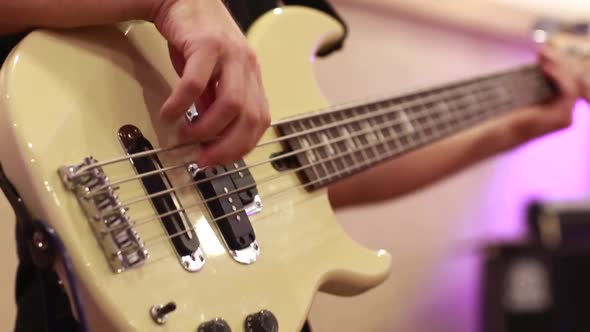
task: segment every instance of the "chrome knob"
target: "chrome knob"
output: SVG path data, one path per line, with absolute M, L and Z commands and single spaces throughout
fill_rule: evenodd
M 554 34 L 562 31 L 563 29 L 561 22 L 551 18 L 542 18 L 533 25 L 532 30 L 532 37 L 535 42 L 539 44 L 543 44 L 547 42 L 550 37 Z
M 245 324 L 245 332 L 279 332 L 279 326 L 278 321 L 275 315 L 271 312 L 267 310 L 263 310 L 257 313 L 249 315 L 246 319 Z
M 231 332 L 231 329 L 226 321 L 220 318 L 216 318 L 216 319 L 206 322 L 202 324 L 198 327 L 197 332 Z
M 582 36 L 590 36 L 590 23 L 586 22 L 562 22 L 552 18 L 542 18 L 533 25 L 532 30 L 532 37 L 535 42 L 541 44 L 545 43 L 553 35 L 557 33 L 565 33 Z

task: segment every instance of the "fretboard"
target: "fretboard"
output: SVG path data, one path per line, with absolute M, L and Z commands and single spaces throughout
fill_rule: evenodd
M 350 176 L 382 162 L 433 142 L 491 118 L 520 107 L 544 101 L 556 95 L 556 88 L 535 64 L 514 70 L 444 86 L 434 89 L 405 96 L 370 102 L 362 105 L 357 105 L 309 114 L 279 122 L 275 126 L 283 137 L 286 146 L 297 159 L 296 169 L 307 189 L 312 190 L 323 187 L 337 180 Z

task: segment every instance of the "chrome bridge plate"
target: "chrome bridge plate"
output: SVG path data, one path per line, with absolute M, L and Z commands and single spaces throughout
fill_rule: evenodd
M 143 241 L 133 227 L 127 213 L 127 209 L 123 207 L 116 193 L 117 189 L 111 186 L 108 178 L 96 159 L 88 157 L 79 165 L 61 167 L 58 171 L 65 186 L 70 190 L 74 192 L 80 204 L 88 218 L 92 229 L 97 240 L 103 249 L 105 255 L 113 271 L 117 273 L 143 265 L 149 256 Z

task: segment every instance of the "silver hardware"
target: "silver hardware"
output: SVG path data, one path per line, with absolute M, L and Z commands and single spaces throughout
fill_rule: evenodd
M 553 35 L 557 33 L 567 33 L 575 35 L 584 36 L 590 36 L 590 23 L 583 22 L 573 23 L 569 23 L 561 22 L 555 19 L 549 18 L 542 18 L 534 24 L 532 31 L 532 35 L 533 39 L 536 43 L 543 44 L 547 42 L 551 37 Z
M 590 36 L 590 23 L 586 22 L 579 22 L 577 23 L 569 24 L 566 29 L 566 31 L 572 34 L 582 36 Z
M 103 171 L 102 167 L 89 168 L 81 174 L 76 174 L 77 170 L 96 164 L 97 160 L 91 157 L 87 157 L 81 165 L 61 167 L 58 171 L 66 187 L 75 193 L 79 202 L 88 218 L 92 229 L 97 240 L 103 249 L 106 258 L 114 272 L 120 273 L 128 269 L 143 265 L 149 256 L 142 240 L 132 226 L 125 208 L 121 206 L 121 202 L 115 193 L 117 189 L 110 186 L 108 178 Z M 88 193 L 99 186 L 107 189 L 97 195 L 88 198 Z M 104 211 L 113 211 L 105 214 Z
M 187 166 L 187 169 L 192 178 L 195 178 L 200 171 L 200 170 L 199 166 L 195 163 L 192 163 Z
M 70 190 L 76 189 L 75 188 L 74 179 L 74 175 L 76 170 L 76 166 L 64 166 L 58 170 L 58 172 L 62 181 L 66 187 Z
M 254 241 L 250 246 L 244 249 L 235 251 L 233 250 L 229 250 L 230 254 L 234 260 L 240 263 L 245 264 L 252 264 L 256 262 L 258 257 L 260 254 L 260 248 L 258 242 Z M 244 207 L 244 211 L 248 216 L 252 216 L 262 212 L 263 204 L 260 195 L 256 195 L 253 201 L 249 204 Z M 187 165 L 187 169 L 192 178 L 196 178 L 196 176 L 200 170 L 199 166 L 195 163 Z M 228 192 L 227 187 L 225 192 Z M 226 242 L 226 248 L 228 247 Z M 187 268 L 185 265 L 185 269 Z
M 549 18 L 543 18 L 536 22 L 532 29 L 532 37 L 534 41 L 539 44 L 543 44 L 547 42 L 552 35 L 561 31 L 562 30 L 562 26 L 560 22 L 556 20 Z
M 212 320 L 204 323 L 203 323 L 197 328 L 197 332 L 231 332 L 231 329 L 227 322 L 221 318 L 216 318 Z
M 244 207 L 245 211 L 248 216 L 252 216 L 262 212 L 263 205 L 262 202 L 260 195 L 256 195 L 253 202 L 249 204 Z
M 185 112 L 185 118 L 188 123 L 193 123 L 198 118 L 199 114 L 197 110 L 195 105 L 193 103 L 189 109 L 189 110 Z
M 206 261 L 205 256 L 200 246 L 195 252 L 189 255 L 184 256 L 180 257 L 181 264 L 186 271 L 191 272 L 196 272 L 200 270 L 204 266 Z
M 176 304 L 173 302 L 171 302 L 165 305 L 153 305 L 150 310 L 150 314 L 152 318 L 157 324 L 162 325 L 166 323 L 169 314 L 175 310 L 176 310 Z
M 260 254 L 260 248 L 258 243 L 259 242 L 255 241 L 250 244 L 250 246 L 244 249 L 240 250 L 230 250 L 231 255 L 234 260 L 240 263 L 248 265 L 252 264 L 256 262 Z

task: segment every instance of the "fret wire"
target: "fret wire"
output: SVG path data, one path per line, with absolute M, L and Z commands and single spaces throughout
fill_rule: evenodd
M 485 108 L 480 105 L 476 96 L 482 86 L 481 84 L 474 84 L 463 87 L 467 92 L 465 95 L 466 101 L 468 105 L 467 110 L 468 111 L 464 112 L 470 116 L 465 118 L 469 123 L 470 117 L 477 118 L 480 114 L 485 111 Z
M 477 92 L 482 94 L 486 93 L 487 98 L 491 98 L 489 96 L 490 94 L 494 95 L 493 93 L 489 93 L 494 90 L 487 87 L 486 88 L 486 84 L 481 84 L 485 82 L 478 82 L 473 84 L 461 87 L 457 87 L 454 91 L 444 90 L 436 96 L 445 95 L 447 97 L 442 99 L 442 102 L 459 100 L 455 95 L 462 90 L 464 91 L 468 89 L 472 90 L 477 89 Z M 451 125 L 453 125 L 447 129 L 454 129 L 451 127 L 453 126 L 458 127 L 456 129 L 463 127 L 467 124 L 472 122 L 478 119 L 480 114 L 483 115 L 489 110 L 491 111 L 491 109 L 484 107 L 479 103 L 480 108 L 482 108 L 482 113 L 477 112 L 470 117 L 474 119 L 472 119 L 461 121 L 452 121 Z M 366 114 L 362 114 L 362 118 L 370 121 L 374 121 L 377 117 L 383 117 L 387 114 L 383 114 L 383 112 L 375 112 L 375 114 L 372 114 L 374 112 L 370 112 L 372 117 L 366 117 Z M 408 100 L 398 104 L 391 108 L 386 108 L 391 111 L 393 108 L 394 113 L 400 114 L 400 110 L 400 105 L 405 105 L 409 103 Z M 465 100 L 464 103 L 457 102 L 455 102 L 453 106 L 457 105 L 461 107 L 463 103 L 464 104 L 467 106 L 475 106 L 469 102 L 465 103 Z M 454 117 L 455 113 L 451 107 L 447 107 L 448 114 Z M 424 113 L 428 112 L 433 109 L 425 107 L 418 113 Z M 437 131 L 437 127 L 431 126 L 434 136 L 440 136 L 436 135 Z M 436 103 L 432 103 L 432 105 L 440 105 L 441 100 L 439 99 Z M 411 144 L 414 146 L 421 144 L 424 139 L 421 139 L 419 143 Z M 387 144 L 386 150 L 391 150 L 391 144 Z M 336 118 L 335 113 L 331 113 L 330 118 Z M 427 98 L 423 98 L 419 101 L 432 99 L 432 97 L 428 97 Z M 391 134 L 391 126 L 388 131 L 390 137 L 394 137 Z M 479 100 L 476 98 L 474 99 L 473 95 L 468 99 L 473 100 Z M 357 158 L 353 158 L 355 159 L 355 165 L 359 162 Z M 452 97 L 449 97 L 450 92 L 454 92 Z M 439 132 L 438 134 L 446 133 L 447 130 L 443 132 Z M 402 146 L 407 145 L 407 141 L 405 144 L 401 144 Z M 360 147 L 366 145 L 361 143 Z M 358 115 L 358 111 L 354 113 Z M 503 97 L 498 99 L 503 100 Z M 510 101 L 511 97 L 507 99 Z M 405 115 L 408 113 L 401 113 Z M 453 107 L 456 108 L 462 108 L 460 107 Z M 404 143 L 402 138 L 402 143 Z M 443 114 L 446 112 L 442 112 Z M 340 148 L 337 150 L 341 150 Z M 412 102 L 416 103 L 415 101 Z
M 355 171 L 359 169 L 363 169 L 371 166 L 378 162 L 385 160 L 392 157 L 409 150 L 407 146 L 405 147 L 400 146 L 402 145 L 398 145 L 399 148 L 396 149 L 390 153 L 389 153 L 381 158 L 375 158 L 375 160 L 371 160 L 370 162 L 366 161 L 364 161 L 360 164 L 352 165 L 354 167 L 350 168 L 347 168 L 346 171 L 351 171 L 349 170 Z M 331 177 L 337 179 L 339 174 L 335 174 Z M 376 144 L 386 144 L 386 142 L 380 142 Z M 410 148 L 415 148 L 418 146 L 414 146 Z M 408 134 L 410 133 L 406 133 L 404 134 Z
M 544 77 L 538 65 L 531 66 L 527 65 L 528 66 L 523 66 L 521 70 L 513 70 L 486 76 L 479 79 L 474 79 L 466 82 L 477 83 L 486 80 L 490 81 L 495 78 L 504 77 L 510 78 L 514 76 L 523 75 L 518 73 L 524 73 L 528 74 L 532 73 L 536 74 L 540 77 Z M 343 112 L 347 110 L 346 105 L 342 105 L 337 107 L 320 112 L 299 116 L 273 123 L 272 126 L 279 126 L 279 125 L 315 116 L 323 115 L 335 112 Z M 305 134 L 309 132 L 301 132 L 296 134 L 285 136 L 259 143 L 256 147 L 259 147 L 275 143 Z M 458 82 L 458 83 L 451 84 L 434 89 L 431 91 L 443 91 L 446 89 L 450 89 L 454 87 L 459 87 L 467 83 Z M 331 124 L 330 127 L 339 126 L 349 122 L 345 120 L 344 122 Z M 382 101 L 378 101 L 378 103 L 382 103 L 399 99 L 398 97 L 393 99 L 385 99 Z M 386 114 L 390 109 L 382 109 L 379 114 Z M 325 128 L 315 128 L 309 131 L 325 130 Z M 358 118 L 353 120 L 359 120 Z
M 341 160 L 332 160 L 331 163 L 331 175 L 332 173 L 340 168 L 339 161 L 341 164 Z M 331 143 L 330 145 L 329 143 L 325 146 L 324 150 L 326 151 L 327 155 L 331 156 L 335 154 L 335 152 L 334 148 Z M 329 142 L 332 137 L 332 132 L 334 131 L 328 130 L 327 130 L 322 138 L 322 142 L 326 143 L 327 142 Z M 318 117 L 318 118 L 321 125 L 325 125 L 326 123 L 326 118 L 323 116 Z
M 442 90 L 474 82 L 482 81 L 504 76 L 510 76 L 521 75 L 518 73 L 541 72 L 538 64 L 527 64 L 513 69 L 505 70 L 480 76 L 476 78 L 455 82 L 451 82 L 437 87 L 420 90 L 414 92 L 413 95 L 419 94 L 425 91 L 435 91 Z M 275 122 L 271 125 L 276 126 L 292 121 L 297 121 L 308 117 L 328 114 L 331 112 L 340 112 L 353 107 L 357 107 L 362 104 L 371 103 L 381 103 L 381 102 L 394 100 L 399 98 L 399 96 L 394 98 L 382 96 L 372 100 L 367 100 L 363 102 L 357 101 L 337 105 L 325 110 L 318 110 L 309 114 L 301 115 Z
M 347 124 L 343 127 L 344 131 L 349 138 L 348 143 L 350 143 L 349 148 L 354 151 L 356 151 L 351 155 L 353 155 L 355 163 L 359 163 L 361 160 L 368 158 L 362 152 L 362 150 L 358 151 L 358 143 L 359 143 L 356 139 L 355 140 L 356 136 L 351 136 L 351 134 L 354 134 L 354 129 L 353 131 L 350 127 L 352 123 L 352 122 Z M 342 114 L 346 116 L 346 112 Z M 359 153 L 360 155 L 360 160 L 359 157 Z
M 418 117 L 414 116 L 413 118 L 421 118 L 423 113 L 427 113 L 431 110 L 430 109 L 424 108 L 420 111 L 416 112 L 414 112 L 414 114 L 418 114 Z M 417 146 L 423 143 L 424 139 L 420 139 L 419 141 L 415 141 L 411 142 L 411 146 Z M 422 129 L 423 130 L 424 126 L 420 124 L 420 128 L 417 128 L 416 124 L 413 125 L 413 130 L 415 133 L 416 129 Z M 408 145 L 408 142 L 404 142 L 404 140 L 402 140 L 401 144 L 398 144 L 403 147 Z M 434 135 L 437 131 L 433 128 L 431 128 L 432 132 L 433 132 L 433 136 L 440 136 L 438 135 Z M 408 111 L 406 108 L 405 113 L 406 115 Z M 412 136 L 410 135 L 404 135 L 407 136 Z M 405 110 L 400 110 L 403 111 Z M 417 131 L 420 132 L 419 130 Z M 410 141 L 412 140 L 407 140 Z
M 304 188 L 311 186 L 316 186 L 316 184 L 320 184 L 323 182 L 330 181 L 330 179 L 323 177 L 325 178 L 318 178 L 314 180 L 307 183 L 303 183 L 299 185 L 293 186 L 270 194 L 266 196 L 266 198 L 275 197 L 281 194 L 295 189 Z M 359 167 L 362 169 L 369 167 L 380 160 L 366 160 L 362 162 L 364 163 L 352 168 L 348 168 L 338 171 L 334 174 L 330 174 L 329 178 L 336 176 L 344 175 L 350 171 L 354 171 Z M 192 227 L 190 230 L 182 231 L 169 236 L 156 237 L 146 240 L 146 244 L 152 245 L 154 243 L 161 242 L 166 239 L 171 239 L 186 233 L 187 232 L 193 230 Z M 237 213 L 244 211 L 244 209 L 240 209 L 242 210 L 232 212 L 221 217 L 216 219 L 216 220 L 228 217 Z M 202 203 L 198 203 L 191 206 L 182 208 L 181 211 L 185 211 L 189 208 L 197 206 Z M 384 144 L 382 141 L 378 144 Z M 394 156 L 393 154 L 387 158 Z M 156 216 L 157 219 L 160 216 Z M 272 177 L 273 179 L 276 177 Z
M 385 158 L 388 158 L 396 154 L 396 153 L 403 152 L 407 150 L 408 150 L 408 146 L 404 147 L 400 145 L 399 145 L 397 150 L 393 152 L 388 154 Z M 362 165 L 359 163 L 355 163 L 357 164 L 352 164 L 354 167 L 354 170 L 362 166 L 354 166 L 356 165 Z M 497 107 L 499 108 L 501 107 L 506 108 L 506 105 L 502 106 L 499 102 Z M 387 144 L 387 142 L 379 142 L 376 144 Z M 355 151 L 349 151 L 348 153 L 350 154 L 354 152 Z M 497 103 L 498 101 L 494 99 L 493 101 Z M 408 135 L 410 133 L 404 133 L 404 135 Z M 491 109 L 493 108 L 488 108 Z M 340 157 L 342 156 L 337 156 Z
M 319 134 L 324 132 L 316 132 L 310 135 L 311 141 L 315 144 L 320 144 L 322 141 Z M 328 168 L 323 162 L 321 165 L 321 169 L 323 173 L 327 175 L 332 174 Z M 322 155 L 322 148 L 318 149 L 317 150 L 320 160 L 325 159 L 327 158 Z M 310 118 L 306 120 L 312 129 L 316 125 L 312 122 L 314 118 Z
M 375 127 L 374 118 L 368 118 L 361 127 L 362 130 L 369 130 L 370 132 L 364 135 L 365 139 L 369 142 L 373 142 L 377 140 L 378 139 L 377 135 L 374 131 L 370 131 L 370 129 Z M 371 149 L 371 151 L 374 156 L 378 156 L 382 154 L 378 150 L 374 145 Z M 366 113 L 370 113 L 372 111 L 371 110 L 368 104 L 367 106 L 362 107 Z
M 398 121 L 396 116 L 399 112 L 399 109 L 400 105 L 396 105 L 392 106 L 390 105 L 394 103 L 391 101 L 388 101 L 381 103 L 387 106 L 388 109 L 394 109 L 390 112 L 383 115 L 387 122 L 392 121 L 395 123 L 399 122 Z M 395 127 L 396 126 L 391 125 L 387 130 L 389 135 L 392 139 L 399 137 L 398 132 Z M 387 145 L 389 150 L 393 149 L 397 143 L 393 140 L 390 140 Z
M 317 156 L 315 150 L 308 150 L 304 155 L 304 159 L 308 161 L 309 164 L 313 164 L 316 160 L 320 160 Z M 300 143 L 298 144 L 304 148 L 308 148 L 309 142 L 308 144 L 308 139 L 306 137 L 307 135 L 300 137 L 296 140 Z M 294 122 L 292 125 L 295 132 L 299 131 L 303 128 L 300 122 Z M 317 169 L 317 165 L 311 167 L 310 171 L 315 175 L 315 178 L 320 178 L 320 175 Z M 309 178 L 309 174 L 307 172 L 308 176 Z
M 318 178 L 322 178 L 328 174 L 328 173 L 323 163 L 319 163 L 321 164 L 314 166 L 314 168 L 315 172 L 318 177 Z M 314 151 L 313 155 L 315 160 L 321 161 L 326 159 L 322 158 L 321 154 L 320 149 L 316 149 L 312 150 Z M 307 135 L 308 141 L 310 145 L 314 145 L 313 133 L 309 135 Z M 307 119 L 307 123 L 308 123 L 310 128 L 313 128 L 313 124 L 309 123 L 310 119 Z M 301 126 L 303 130 L 307 129 L 301 122 Z
M 392 139 L 396 137 L 397 135 L 391 126 L 387 126 L 384 130 L 388 133 L 385 136 L 391 137 Z M 391 144 L 392 143 L 389 143 L 385 145 L 386 147 L 386 153 L 390 151 L 392 149 Z M 387 115 L 381 115 L 382 119 L 383 119 L 383 123 L 388 123 L 388 119 Z
M 417 112 L 418 116 L 414 116 L 413 119 L 423 116 L 419 113 L 425 113 L 429 112 L 429 109 L 425 108 L 424 107 L 421 111 Z M 434 135 L 430 138 L 438 138 L 444 135 L 446 133 L 439 132 L 438 135 Z M 411 147 L 415 147 L 420 145 L 425 142 L 419 141 L 421 142 L 414 142 L 411 146 Z M 413 128 L 420 130 L 424 130 L 425 126 L 421 125 L 417 129 L 416 126 Z M 406 143 L 404 144 L 398 144 L 399 147 L 406 147 L 409 145 Z M 436 133 L 435 129 L 434 128 L 431 132 Z M 406 136 L 410 134 L 405 132 Z M 474 121 L 477 117 L 473 117 Z M 435 127 L 430 127 L 433 128 Z M 450 128 L 452 127 L 447 127 Z
M 419 109 L 423 110 L 424 115 L 417 120 L 418 124 L 422 125 L 424 126 L 423 133 L 424 139 L 428 140 L 432 137 L 436 136 L 436 128 L 434 124 L 433 113 L 424 102 L 419 104 Z
M 385 139 L 382 130 L 377 130 L 372 134 L 371 138 L 372 137 L 374 141 L 381 141 Z M 369 121 L 371 128 L 376 128 L 378 127 L 378 123 L 376 118 L 369 118 L 368 122 Z M 378 147 L 374 147 L 373 149 L 375 152 L 377 156 L 383 155 L 386 151 L 383 146 L 380 148 L 384 150 L 382 152 Z M 371 107 L 375 105 L 369 105 L 367 106 L 368 112 L 371 112 L 375 110 Z
M 348 145 L 347 139 L 342 135 L 340 130 L 337 128 L 332 128 L 328 130 L 336 132 L 336 137 L 338 137 L 339 141 L 334 144 L 334 148 L 339 152 L 348 151 L 347 147 Z M 350 164 L 354 163 L 354 160 L 352 156 L 346 155 L 345 156 L 341 158 L 343 165 Z M 336 118 L 334 113 L 329 113 L 328 115 L 331 120 L 334 121 L 338 121 L 338 119 Z
M 359 164 L 362 159 L 359 159 L 356 142 L 352 138 L 349 133 L 349 130 L 346 126 L 346 125 L 341 128 L 341 135 L 343 132 L 346 138 L 347 136 L 346 144 L 346 148 L 350 151 L 354 151 L 351 155 L 352 161 L 353 159 L 353 164 Z M 343 117 L 341 118 L 344 118 L 343 114 L 337 114 Z
M 407 120 L 407 124 L 410 126 L 412 133 L 411 135 L 408 135 L 408 143 L 413 145 L 417 144 L 420 139 L 420 131 L 418 131 L 415 124 L 410 118 L 409 114 L 412 114 L 412 107 L 416 107 L 416 101 L 413 101 L 413 106 L 411 106 L 403 110 L 403 114 L 406 120 Z M 421 99 L 418 97 L 413 97 L 417 100 Z M 407 100 L 412 100 L 408 98 Z
M 366 119 L 364 119 L 359 121 L 349 124 L 349 129 L 352 133 L 356 132 L 361 131 L 362 126 L 361 125 L 362 121 L 366 121 Z M 366 145 L 365 141 L 366 139 L 363 134 L 358 136 L 355 136 L 353 139 L 357 145 L 362 147 L 362 146 Z M 362 156 L 362 159 L 370 159 L 373 157 L 370 157 L 368 152 L 364 149 L 361 149 L 360 152 Z M 357 117 L 365 115 L 366 114 L 360 114 L 359 116 L 358 110 L 360 109 L 356 108 L 351 109 L 351 110 L 353 117 Z
M 460 128 L 470 123 L 479 121 L 483 117 L 487 117 L 489 113 L 495 113 L 491 105 L 497 104 L 496 107 L 500 107 L 503 103 L 506 107 L 506 103 L 498 102 L 500 103 L 488 103 L 490 102 L 484 103 L 483 101 L 490 100 L 495 101 L 494 98 L 490 98 L 488 93 L 486 94 L 487 98 L 485 96 L 482 101 L 477 103 L 481 111 L 476 109 L 472 117 L 468 120 L 462 123 L 458 123 Z M 475 85 L 469 86 L 465 86 L 473 89 L 477 88 L 476 93 L 481 94 L 487 93 L 489 89 L 483 85 L 478 86 L 474 84 Z M 433 132 L 437 132 L 434 126 L 433 128 Z M 443 133 L 438 132 L 442 135 Z M 476 98 L 475 100 L 480 100 Z M 509 105 L 512 106 L 512 103 Z M 425 110 L 428 111 L 428 109 Z

